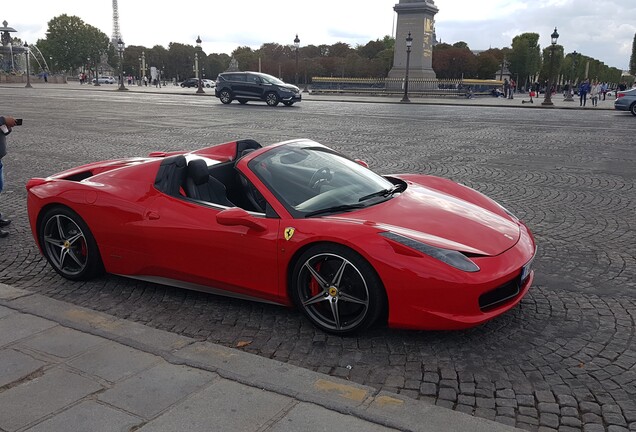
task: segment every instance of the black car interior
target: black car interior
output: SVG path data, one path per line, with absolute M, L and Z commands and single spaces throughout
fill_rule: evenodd
M 205 159 L 193 159 L 188 162 L 184 155 L 176 155 L 165 158 L 160 165 L 154 186 L 159 190 L 174 197 L 183 198 L 230 207 L 239 207 L 249 211 L 266 213 L 266 201 L 260 193 L 236 168 L 236 164 L 239 159 L 250 152 L 262 146 L 254 140 L 242 140 L 237 142 L 237 148 L 235 156 L 232 160 L 208 167 Z

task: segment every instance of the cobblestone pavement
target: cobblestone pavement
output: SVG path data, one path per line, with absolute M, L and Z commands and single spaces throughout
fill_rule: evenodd
M 244 350 L 311 369 L 530 430 L 636 431 L 636 141 L 636 118 L 609 110 L 556 110 L 423 105 L 339 103 L 309 100 L 291 108 L 256 104 L 223 106 L 215 99 L 190 96 L 11 88 L 1 88 L 2 111 L 24 118 L 24 125 L 10 136 L 10 154 L 4 159 L 7 190 L 0 198 L 1 210 L 13 218 L 10 238 L 0 240 L 0 282 L 180 334 L 235 347 L 239 341 L 250 341 Z M 108 276 L 85 283 L 73 283 L 58 276 L 37 253 L 26 219 L 24 183 L 32 176 L 43 176 L 89 161 L 147 154 L 154 150 L 194 149 L 239 138 L 253 138 L 264 144 L 306 136 L 367 161 L 378 172 L 417 172 L 445 176 L 480 190 L 505 205 L 528 223 L 538 239 L 537 278 L 528 296 L 511 312 L 475 329 L 451 332 L 397 331 L 380 327 L 356 337 L 334 337 L 315 330 L 297 311 Z

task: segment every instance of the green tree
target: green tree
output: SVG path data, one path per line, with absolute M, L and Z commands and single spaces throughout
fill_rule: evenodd
M 103 55 L 107 53 L 110 45 L 107 35 L 95 27 L 87 24 L 78 17 L 64 14 L 49 20 L 48 27 L 45 40 L 38 40 L 37 45 L 45 58 L 53 58 L 58 69 L 63 70 L 75 70 L 87 63 L 87 59 L 91 58 L 91 63 L 95 64 Z
M 636 33 L 634 36 L 632 47 L 632 54 L 631 54 L 629 66 L 630 74 L 635 75 L 636 75 Z
M 458 43 L 458 47 L 445 44 L 439 44 L 433 48 L 432 66 L 438 78 L 443 79 L 450 79 L 473 78 L 477 77 L 478 63 L 476 57 L 470 50 L 465 43 Z
M 550 81 L 550 83 L 554 84 L 562 69 L 564 62 L 563 47 L 559 45 L 555 45 L 553 49 L 551 45 L 543 49 L 543 58 L 542 67 L 539 74 L 540 82 Z
M 513 38 L 512 43 L 512 48 L 507 57 L 509 64 L 509 69 L 512 74 L 518 78 L 518 85 L 522 86 L 528 82 L 529 77 L 536 75 L 539 71 L 541 66 L 541 52 L 538 44 L 539 34 L 535 33 L 524 33 Z
M 496 72 L 501 68 L 501 66 L 503 55 L 499 49 L 490 49 L 480 53 L 477 57 L 477 78 L 482 79 L 497 79 L 500 77 L 495 77 Z

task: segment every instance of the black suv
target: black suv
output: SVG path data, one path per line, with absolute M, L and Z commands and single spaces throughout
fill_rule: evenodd
M 285 106 L 290 106 L 302 99 L 300 91 L 298 87 L 285 83 L 279 79 L 267 74 L 256 72 L 226 72 L 218 75 L 216 82 L 215 92 L 215 96 L 220 99 L 222 103 L 228 104 L 237 99 L 242 105 L 250 101 L 264 101 L 270 106 L 275 106 L 282 102 Z

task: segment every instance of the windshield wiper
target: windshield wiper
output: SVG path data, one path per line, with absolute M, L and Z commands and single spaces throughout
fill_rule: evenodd
M 306 214 L 305 217 L 310 217 L 322 214 L 329 213 L 341 212 L 358 209 L 366 207 L 366 205 L 362 204 L 345 204 L 343 205 L 339 205 L 313 211 Z
M 366 195 L 360 198 L 357 202 L 361 202 L 376 197 L 387 197 L 392 195 L 398 192 L 402 192 L 405 188 L 405 185 L 402 183 L 395 185 L 391 188 L 386 189 Z

